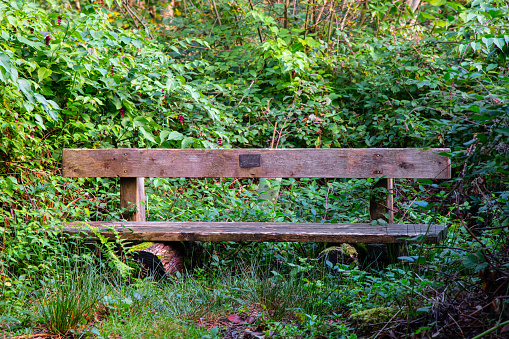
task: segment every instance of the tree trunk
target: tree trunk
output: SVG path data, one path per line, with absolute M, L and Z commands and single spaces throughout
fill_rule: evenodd
M 151 275 L 157 278 L 163 278 L 168 279 L 174 276 L 184 268 L 184 248 L 179 242 L 169 242 L 167 243 L 145 243 L 135 246 L 134 255 L 135 260 L 139 262 L 146 271 L 148 275 Z M 141 249 L 136 250 L 136 246 Z M 144 248 L 144 245 L 149 247 Z

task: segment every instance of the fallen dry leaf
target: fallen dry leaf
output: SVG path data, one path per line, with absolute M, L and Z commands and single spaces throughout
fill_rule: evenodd
M 229 315 L 227 318 L 229 321 L 235 324 L 239 324 L 239 323 L 243 322 L 243 320 L 240 316 L 236 314 L 231 314 L 233 315 Z

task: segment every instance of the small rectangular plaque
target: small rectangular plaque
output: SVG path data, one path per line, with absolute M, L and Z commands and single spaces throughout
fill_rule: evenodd
M 240 154 L 239 157 L 239 165 L 241 168 L 260 167 L 261 165 L 261 158 L 260 154 Z

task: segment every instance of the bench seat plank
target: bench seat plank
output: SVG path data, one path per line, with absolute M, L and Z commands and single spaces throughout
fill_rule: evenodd
M 63 149 L 63 177 L 180 177 L 285 178 L 372 178 L 384 176 L 388 178 L 424 178 L 447 179 L 451 176 L 450 158 L 436 154 L 449 151 L 445 148 L 427 149 L 385 148 L 348 149 L 343 149 Z M 242 165 L 241 156 L 257 160 Z
M 114 226 L 123 239 L 141 241 L 242 241 L 265 242 L 324 242 L 359 243 L 401 243 L 405 242 L 404 238 L 412 238 L 422 234 L 426 234 L 425 243 L 435 243 L 446 237 L 447 227 L 443 225 L 409 224 L 389 224 L 385 226 L 374 226 L 368 223 L 275 223 L 253 222 L 140 222 L 133 221 L 121 222 L 89 221 L 83 222 L 64 223 L 63 231 L 70 234 L 82 232 L 90 232 L 89 225 L 99 228 L 106 237 L 113 237 L 112 233 L 105 230 Z

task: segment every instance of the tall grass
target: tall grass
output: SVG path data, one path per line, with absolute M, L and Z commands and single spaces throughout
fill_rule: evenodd
M 54 334 L 66 335 L 80 324 L 85 324 L 88 319 L 92 318 L 100 306 L 100 302 L 104 295 L 105 290 L 105 286 L 102 280 L 93 268 L 77 269 L 77 268 L 65 274 L 58 274 L 48 280 L 39 292 L 34 302 L 34 308 L 37 321 L 50 332 Z

